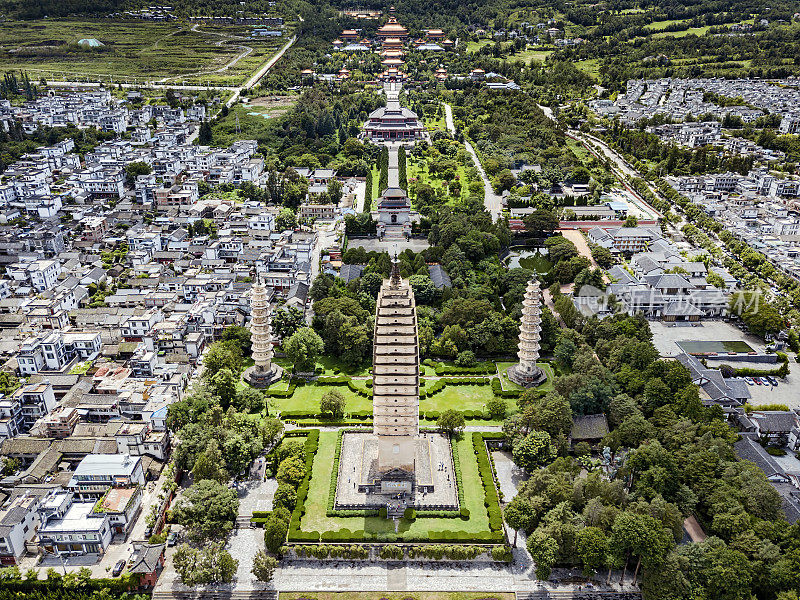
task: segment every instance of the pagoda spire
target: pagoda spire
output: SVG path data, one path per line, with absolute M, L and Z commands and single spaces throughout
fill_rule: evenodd
M 280 378 L 282 374 L 282 368 L 272 364 L 273 353 L 272 349 L 271 310 L 267 289 L 259 272 L 251 289 L 250 303 L 251 321 L 250 325 L 252 357 L 255 364 L 245 372 L 244 377 L 250 384 L 259 387 L 265 386 Z
M 517 354 L 519 359 L 519 363 L 509 368 L 507 372 L 510 380 L 526 387 L 537 385 L 547 377 L 542 370 L 536 363 L 540 355 L 541 319 L 541 292 L 539 280 L 535 277 L 528 283 L 522 304 L 522 313 Z

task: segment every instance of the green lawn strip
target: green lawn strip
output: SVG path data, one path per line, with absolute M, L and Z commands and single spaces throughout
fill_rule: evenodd
M 447 385 L 441 391 L 420 400 L 420 411 L 424 413 L 431 411 L 442 412 L 446 410 L 471 411 L 483 411 L 487 402 L 495 397 L 488 380 L 486 385 Z M 515 402 L 507 400 L 509 411 L 516 408 Z
M 321 396 L 327 391 L 335 389 L 343 395 L 346 401 L 345 412 L 362 411 L 372 411 L 372 405 L 371 398 L 366 398 L 352 391 L 345 385 L 339 385 L 335 386 L 310 384 L 297 386 L 293 395 L 287 398 L 270 398 L 269 404 L 271 414 L 275 411 L 299 413 L 305 413 L 311 415 L 318 415 Z
M 306 532 L 338 531 L 344 529 L 355 531 L 363 530 L 367 534 L 394 533 L 394 522 L 377 517 L 327 517 L 331 487 L 331 472 L 333 468 L 338 432 L 334 431 L 321 431 L 320 435 L 319 446 L 314 462 L 308 495 L 305 505 L 305 514 L 301 521 L 301 531 Z M 400 534 L 426 540 L 430 532 L 462 531 L 475 534 L 488 532 L 489 522 L 488 515 L 484 505 L 484 496 L 471 436 L 463 435 L 455 444 L 458 452 L 464 490 L 464 507 L 470 511 L 470 518 L 466 521 L 458 519 L 421 517 L 410 523 L 403 521 L 400 527 Z

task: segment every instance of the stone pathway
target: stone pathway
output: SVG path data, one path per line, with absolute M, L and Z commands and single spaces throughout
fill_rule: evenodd
M 399 147 L 395 145 L 390 145 L 388 148 L 388 185 L 390 188 L 395 187 L 399 187 Z

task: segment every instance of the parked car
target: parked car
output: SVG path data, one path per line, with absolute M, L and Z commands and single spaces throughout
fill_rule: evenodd
M 765 377 L 760 377 L 758 378 L 762 385 L 768 386 L 772 384 L 766 379 L 768 378 Z
M 125 560 L 119 560 L 115 565 L 112 571 L 112 577 L 116 577 L 120 576 L 125 566 L 126 562 Z
M 177 533 L 175 532 L 170 532 L 167 537 L 166 539 L 167 545 L 168 547 L 172 547 L 176 545 L 178 538 Z
M 754 383 L 753 379 L 749 377 L 745 377 L 744 379 L 747 384 L 747 385 L 752 386 L 754 385 Z
M 776 386 L 778 385 L 778 381 L 772 376 L 767 376 L 766 378 L 772 386 Z
M 756 377 L 754 377 L 753 380 L 756 385 L 762 385 L 760 378 Z

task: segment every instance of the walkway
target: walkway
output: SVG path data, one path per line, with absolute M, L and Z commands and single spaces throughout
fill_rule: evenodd
M 388 187 L 399 187 L 399 148 L 392 144 L 388 149 Z
M 484 184 L 484 203 L 486 210 L 491 214 L 493 222 L 499 220 L 502 213 L 502 197 L 496 194 L 489 180 L 475 151 L 470 142 L 465 139 L 464 144 L 466 149 L 472 158 L 472 160 Z M 452 107 L 448 104 L 444 102 L 445 112 L 445 118 L 447 129 L 454 135 L 456 134 L 452 113 Z

